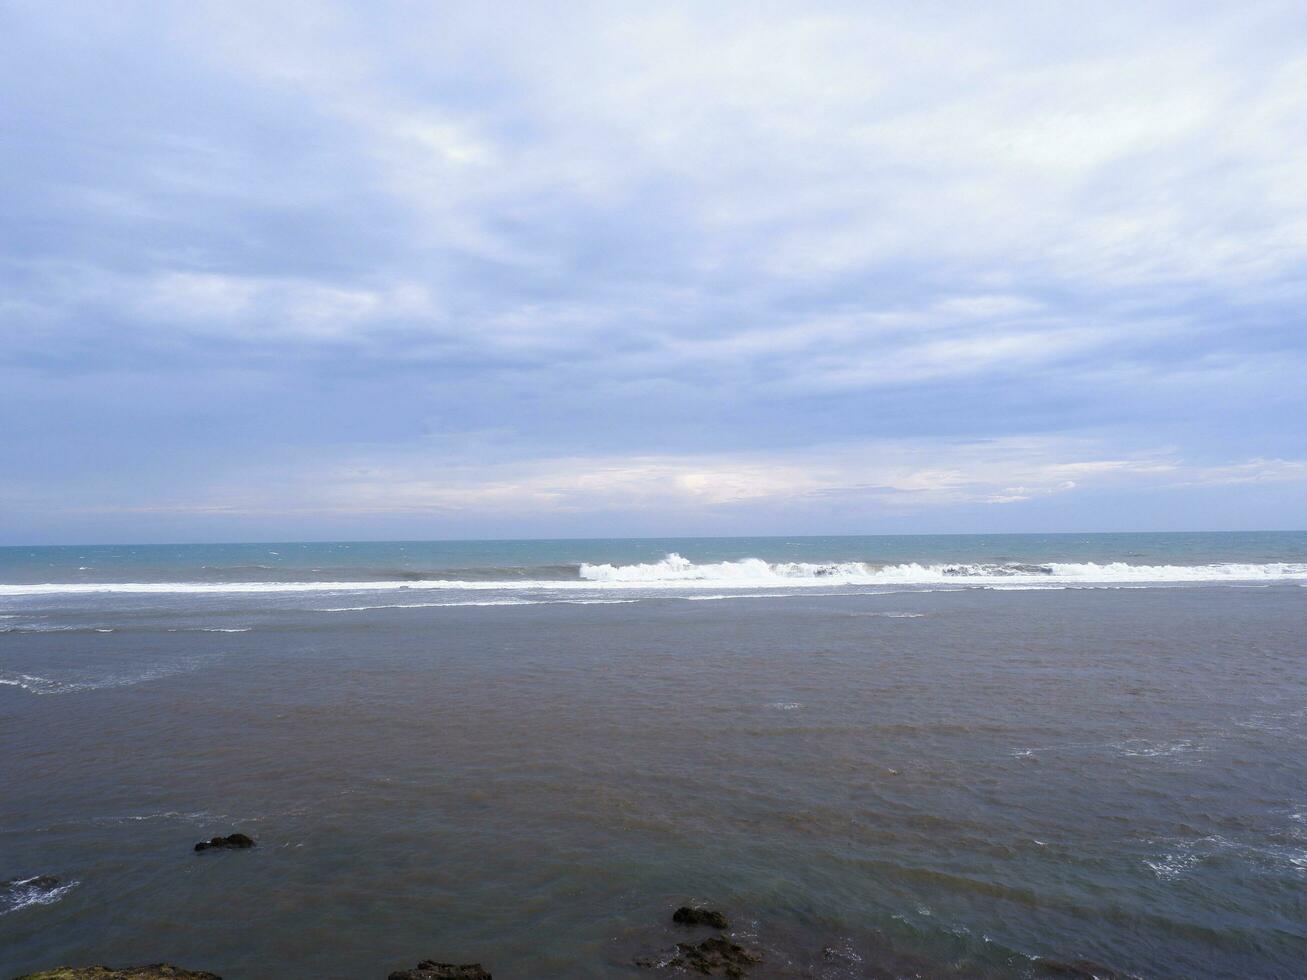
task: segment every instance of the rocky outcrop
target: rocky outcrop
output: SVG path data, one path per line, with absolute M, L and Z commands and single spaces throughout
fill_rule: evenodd
M 720 911 L 682 906 L 673 913 L 673 922 L 689 926 L 705 926 L 720 930 L 730 928 L 727 919 Z
M 151 965 L 116 969 L 101 965 L 84 967 L 60 967 L 53 970 L 25 975 L 14 980 L 222 980 L 219 976 L 210 972 L 192 971 L 166 964 Z
M 698 943 L 678 942 L 673 948 L 655 956 L 641 956 L 634 959 L 635 966 L 653 969 L 674 974 L 694 973 L 699 975 L 727 977 L 736 980 L 745 976 L 747 969 L 763 961 L 762 953 L 739 946 L 724 934 L 704 939 Z M 724 931 L 730 927 L 724 913 L 711 909 L 682 906 L 673 911 L 672 922 L 681 926 L 707 928 Z
M 194 851 L 199 852 L 211 849 L 242 849 L 254 847 L 256 842 L 246 835 L 238 832 L 225 837 L 216 836 L 208 841 L 203 841 L 195 844 Z
M 419 963 L 416 969 L 392 972 L 389 976 L 389 980 L 492 980 L 492 975 L 479 964 L 465 964 L 457 965 L 426 960 Z

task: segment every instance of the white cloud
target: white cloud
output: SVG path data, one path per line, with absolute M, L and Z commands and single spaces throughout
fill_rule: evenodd
M 842 276 L 906 256 L 992 265 L 1086 285 L 1201 277 L 1232 285 L 1284 272 L 1307 251 L 1300 234 L 1307 205 L 1297 174 L 1307 151 L 1305 62 L 1265 43 L 1265 18 L 1222 12 L 1177 17 L 1177 7 L 1102 14 L 1065 9 L 1051 17 L 1003 6 L 939 15 L 880 4 L 843 7 L 687 5 L 518 10 L 519 30 L 505 31 L 497 13 L 450 5 L 408 11 L 406 22 L 368 18 L 345 5 L 309 18 L 278 16 L 261 6 L 238 13 L 212 6 L 203 33 L 191 38 L 219 68 L 292 88 L 309 110 L 342 123 L 373 168 L 373 179 L 426 221 L 425 234 L 472 254 L 545 270 L 557 257 L 502 228 L 499 217 L 529 217 L 542 200 L 577 209 L 639 202 L 654 187 L 675 187 L 672 205 L 688 224 L 673 244 L 702 276 L 751 266 L 784 283 Z
M 1187 475 L 1178 485 L 1215 485 L 1220 486 L 1250 484 L 1307 482 L 1307 460 L 1259 459 L 1228 465 L 1214 465 L 1197 468 Z
M 424 461 L 420 450 L 386 456 L 358 456 L 345 463 L 310 464 L 289 474 L 249 473 L 201 501 L 167 501 L 111 510 L 262 514 L 462 514 L 472 518 L 570 513 L 656 513 L 688 515 L 763 507 L 795 512 L 817 501 L 896 514 L 969 505 L 1005 505 L 1047 496 L 1114 488 L 1134 489 L 1267 481 L 1307 483 L 1307 461 L 1263 460 L 1218 467 L 1187 463 L 1168 452 L 1143 453 L 1126 458 L 1101 458 L 1101 448 L 1088 441 L 1044 438 L 1007 438 L 982 442 L 927 445 L 901 441 L 826 446 L 786 453 L 545 458 L 533 461 L 478 464 Z
M 420 317 L 435 318 L 438 313 L 425 287 L 411 283 L 401 283 L 381 289 L 344 288 L 310 280 L 188 272 L 163 272 L 142 283 L 119 284 L 138 293 L 133 311 L 138 319 L 175 328 L 268 338 L 287 336 L 325 340 L 347 337 L 359 329 Z

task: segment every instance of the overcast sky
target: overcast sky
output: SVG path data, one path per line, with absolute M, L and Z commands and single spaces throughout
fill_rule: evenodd
M 1305 3 L 521 3 L 5 2 L 0 14 L 0 543 L 952 531 L 1300 528 L 1307 526 L 1307 10 Z

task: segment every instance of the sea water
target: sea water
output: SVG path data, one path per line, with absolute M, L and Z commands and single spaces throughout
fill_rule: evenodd
M 670 909 L 698 901 L 726 911 L 737 939 L 765 954 L 753 976 L 1042 976 L 1051 962 L 1085 959 L 1143 977 L 1294 977 L 1307 961 L 1307 533 L 1259 533 L 270 544 L 0 549 L 0 882 L 0 977 L 63 963 L 172 961 L 228 977 L 376 978 L 425 958 L 482 962 L 501 978 L 647 976 L 631 960 L 674 943 Z M 259 840 L 251 852 L 192 853 L 194 841 L 240 829 Z

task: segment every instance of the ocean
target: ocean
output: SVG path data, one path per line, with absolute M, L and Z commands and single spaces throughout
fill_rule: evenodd
M 669 921 L 677 905 L 702 904 L 726 913 L 733 940 L 763 956 L 748 977 L 996 977 L 1091 976 L 1282 978 L 1307 976 L 1307 532 L 0 547 L 0 977 L 66 964 L 169 962 L 239 978 L 379 978 L 424 959 L 481 963 L 498 978 L 662 977 L 675 942 L 696 936 Z M 252 850 L 194 853 L 194 842 L 239 830 L 258 840 Z

